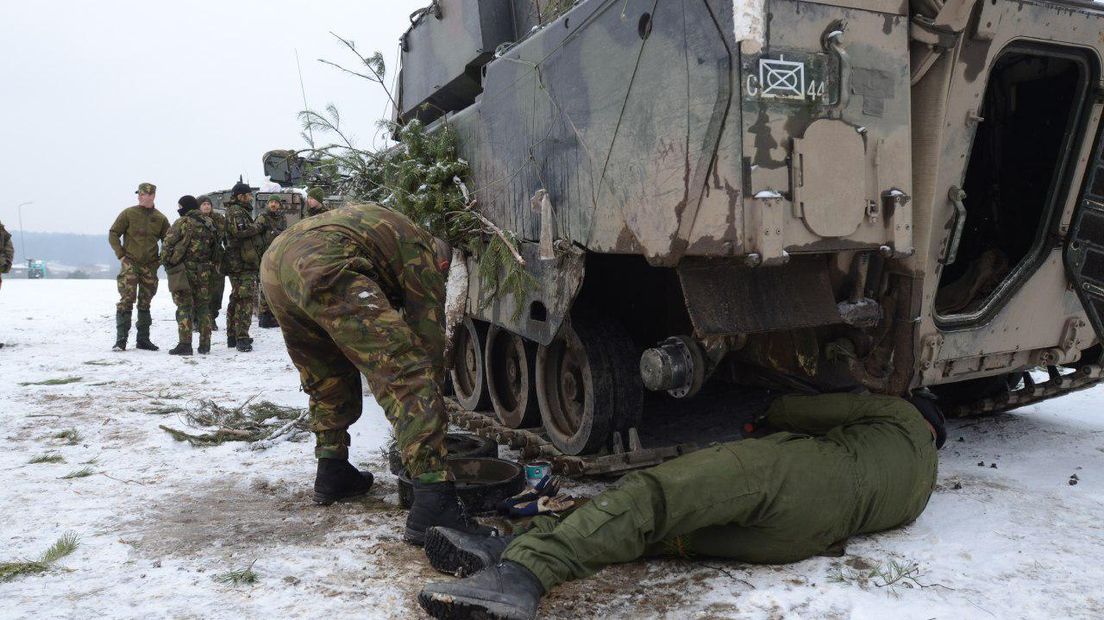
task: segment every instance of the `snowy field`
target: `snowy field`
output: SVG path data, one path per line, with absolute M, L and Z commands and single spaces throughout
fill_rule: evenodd
M 113 353 L 115 282 L 6 280 L 0 293 L 0 418 L 0 562 L 35 558 L 67 531 L 80 537 L 79 547 L 46 572 L 0 583 L 0 618 L 150 618 L 421 617 L 414 597 L 423 582 L 435 576 L 418 550 L 400 542 L 405 513 L 398 508 L 394 478 L 386 473 L 380 450 L 388 431 L 378 407 L 370 401 L 353 431 L 353 461 L 370 465 L 378 480 L 369 499 L 321 509 L 310 502 L 313 464 L 310 442 L 282 443 L 266 451 L 250 451 L 237 442 L 201 449 L 174 440 L 158 426 L 183 427 L 178 415 L 157 413 L 206 397 L 233 406 L 255 395 L 283 405 L 306 406 L 277 330 L 254 330 L 255 353 L 229 351 L 219 331 L 210 357 L 174 358 L 164 353 L 176 342 L 173 312 L 164 282 L 154 302 L 153 339 L 163 351 Z M 903 530 L 851 540 L 843 557 L 813 559 L 785 567 L 751 567 L 725 562 L 644 561 L 605 570 L 593 579 L 560 587 L 541 606 L 546 617 L 795 618 L 1104 618 L 1104 391 L 1096 389 L 993 419 L 952 422 L 940 469 L 939 487 L 923 517 Z M 251 566 L 258 580 L 252 585 L 224 584 L 217 576 Z M 58 454 L 65 462 L 30 464 L 32 457 Z M 53 437 L 70 428 L 80 433 L 75 442 Z M 20 385 L 60 379 L 71 382 L 51 385 Z M 91 476 L 62 478 L 87 467 Z

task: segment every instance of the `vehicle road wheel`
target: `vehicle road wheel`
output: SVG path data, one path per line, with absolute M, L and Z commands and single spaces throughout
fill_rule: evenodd
M 478 411 L 486 410 L 491 403 L 486 385 L 484 359 L 484 348 L 487 332 L 487 326 L 468 317 L 458 326 L 453 354 L 453 365 L 450 374 L 456 399 L 465 410 Z
M 493 325 L 488 332 L 484 366 L 486 370 L 488 392 L 495 412 L 501 423 L 510 428 L 526 428 L 539 425 L 540 417 L 536 391 L 535 368 L 536 346 L 517 335 Z
M 638 362 L 631 341 L 620 325 L 610 320 L 576 319 L 562 327 L 558 336 L 550 345 L 538 347 L 536 364 L 537 394 L 544 428 L 553 444 L 565 454 L 576 455 L 595 452 L 607 444 L 612 431 L 626 428 L 639 418 L 643 402 L 643 388 L 639 373 Z

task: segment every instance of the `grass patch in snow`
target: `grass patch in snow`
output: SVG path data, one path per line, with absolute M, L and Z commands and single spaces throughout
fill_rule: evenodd
M 21 386 L 44 386 L 63 385 L 75 383 L 82 381 L 83 378 L 79 376 L 70 376 L 72 377 L 55 378 L 37 382 L 22 382 L 18 384 Z
M 121 361 L 97 360 L 91 360 L 83 362 L 84 365 L 97 366 L 111 366 L 123 364 Z
M 185 441 L 196 447 L 217 445 L 230 441 L 255 442 L 280 439 L 297 440 L 305 437 L 309 434 L 306 409 L 282 406 L 266 401 L 251 404 L 250 400 L 235 408 L 226 408 L 211 400 L 201 400 L 184 413 L 183 420 L 189 427 L 215 429 L 204 433 L 190 433 L 163 425 L 159 426 L 178 441 Z
M 257 560 L 254 560 L 246 569 L 234 570 L 216 575 L 213 577 L 215 581 L 230 585 L 254 585 L 257 581 L 257 574 L 251 569 Z
M 954 589 L 935 583 L 928 584 L 920 582 L 921 569 L 917 562 L 892 560 L 884 564 L 873 565 L 861 558 L 854 558 L 829 569 L 828 578 L 830 582 L 856 585 L 862 588 L 873 586 L 877 588 L 888 588 L 891 594 L 898 595 L 897 588 L 920 589 L 931 587 L 938 587 L 950 590 Z
M 31 561 L 23 560 L 0 563 L 0 582 L 10 581 L 20 576 L 45 572 L 55 563 L 62 558 L 71 554 L 79 545 L 79 538 L 73 533 L 66 533 L 49 548 L 39 559 Z
M 53 463 L 61 463 L 65 462 L 64 458 L 59 454 L 51 453 L 35 456 L 27 462 L 30 464 Z
M 54 434 L 51 438 L 63 440 L 69 445 L 78 445 L 83 438 L 80 432 L 75 428 L 70 428 Z
M 93 475 L 93 470 L 89 467 L 85 467 L 79 470 L 75 470 L 61 477 L 60 479 L 74 479 L 86 477 Z

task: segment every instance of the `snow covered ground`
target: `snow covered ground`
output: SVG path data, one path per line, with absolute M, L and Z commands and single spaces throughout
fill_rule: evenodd
M 372 401 L 353 431 L 353 460 L 368 464 L 377 475 L 376 491 L 364 501 L 319 508 L 309 502 L 313 468 L 310 443 L 285 443 L 265 451 L 244 451 L 239 443 L 199 449 L 173 440 L 159 425 L 182 426 L 177 416 L 154 413 L 202 397 L 233 406 L 252 396 L 302 408 L 306 402 L 277 330 L 255 330 L 255 353 L 228 351 L 219 331 L 212 356 L 178 359 L 164 353 L 176 340 L 171 302 L 164 286 L 155 300 L 153 338 L 163 351 L 113 353 L 114 281 L 6 280 L 0 298 L 0 414 L 0 562 L 36 557 L 67 531 L 78 534 L 81 546 L 48 572 L 0 583 L 0 617 L 70 618 L 205 617 L 421 617 L 413 597 L 424 581 L 436 577 L 418 550 L 400 542 L 403 514 L 380 452 L 388 427 Z M 557 588 L 541 607 L 547 617 L 904 618 L 1100 618 L 1104 610 L 1104 391 L 1096 389 L 993 419 L 953 422 L 942 458 L 939 487 L 924 515 L 914 524 L 899 531 L 852 540 L 841 558 L 817 558 L 784 567 L 750 567 L 728 562 L 644 561 L 608 569 L 592 579 Z M 259 579 L 252 585 L 224 585 L 215 576 L 251 566 Z M 870 571 L 892 572 L 894 562 L 915 577 L 889 585 Z M 58 453 L 65 462 L 29 464 L 33 456 Z M 74 445 L 52 436 L 74 428 L 81 436 Z M 62 480 L 63 476 L 87 466 L 93 475 Z M 72 379 L 61 385 L 20 385 L 53 379 Z

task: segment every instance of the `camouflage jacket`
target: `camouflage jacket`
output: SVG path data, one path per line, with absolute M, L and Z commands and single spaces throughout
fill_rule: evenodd
M 370 277 L 379 285 L 393 307 L 402 311 L 405 320 L 430 351 L 445 351 L 444 321 L 445 277 L 436 264 L 435 240 L 431 235 L 402 214 L 375 204 L 358 203 L 346 205 L 300 221 L 290 227 L 286 233 L 290 235 L 312 230 L 335 232 L 351 241 L 358 249 L 358 254 L 371 265 Z
M 155 208 L 146 208 L 139 206 L 133 206 L 122 211 L 109 230 L 108 240 L 117 257 L 121 260 L 128 259 L 139 265 L 148 265 L 156 263 L 159 258 L 159 242 L 163 241 L 169 229 L 168 218 Z
M 309 205 L 306 210 L 307 217 L 309 217 L 325 213 L 331 210 L 323 204 L 321 204 L 316 208 Z
M 256 219 L 260 222 L 263 218 L 265 229 L 261 236 L 261 255 L 267 250 L 276 237 L 287 229 L 287 218 L 285 214 L 279 213 L 274 215 L 266 210 Z
M 251 205 L 231 202 L 227 206 L 225 231 L 226 263 L 228 273 L 237 273 L 245 271 L 257 271 L 259 267 L 263 240 L 261 236 L 266 228 L 264 219 L 254 220 L 251 214 Z
M 8 273 L 13 265 L 14 255 L 14 247 L 11 238 L 11 236 L 5 228 L 0 222 L 0 273 Z
M 187 267 L 210 266 L 221 259 L 221 250 L 215 225 L 211 219 L 203 215 L 196 209 L 174 221 L 164 241 L 161 263 L 167 268 L 184 263 Z

